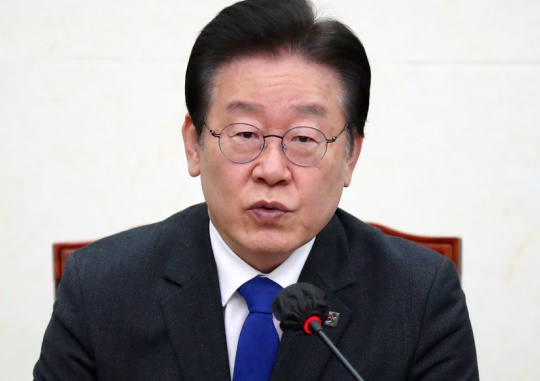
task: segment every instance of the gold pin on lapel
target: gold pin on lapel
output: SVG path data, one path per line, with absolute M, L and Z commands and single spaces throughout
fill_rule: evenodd
M 324 325 L 334 327 L 336 327 L 338 324 L 340 313 L 332 311 L 329 311 L 326 319 L 324 323 Z

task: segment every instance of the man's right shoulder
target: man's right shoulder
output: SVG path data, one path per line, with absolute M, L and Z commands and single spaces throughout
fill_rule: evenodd
M 171 252 L 170 247 L 175 246 L 175 252 L 181 255 L 183 246 L 189 246 L 195 232 L 208 234 L 208 217 L 206 203 L 191 206 L 173 215 L 162 221 L 130 229 L 98 240 L 72 253 L 68 258 L 68 262 L 74 262 L 81 276 L 97 271 L 103 274 L 118 269 L 133 268 L 139 264 L 147 266 L 149 262 L 158 263 Z

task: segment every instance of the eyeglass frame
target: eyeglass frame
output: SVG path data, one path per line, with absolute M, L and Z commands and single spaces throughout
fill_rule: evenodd
M 321 161 L 326 155 L 328 144 L 334 143 L 343 132 L 350 126 L 350 122 L 346 122 L 342 130 L 337 134 L 328 139 L 322 131 L 314 127 L 306 126 L 294 126 L 287 130 L 282 136 L 273 134 L 262 135 L 262 144 L 259 153 L 254 158 L 247 161 L 235 161 L 229 158 L 223 151 L 221 145 L 221 135 L 224 130 L 231 125 L 240 124 L 246 125 L 254 128 L 262 133 L 261 129 L 258 127 L 248 123 L 232 123 L 225 126 L 221 129 L 222 133 L 218 133 L 210 128 L 206 123 L 206 114 L 203 118 L 203 124 L 208 130 L 211 135 L 219 139 L 218 145 L 223 156 L 230 161 L 237 164 L 247 164 L 257 159 L 262 154 L 266 147 L 266 138 L 271 137 L 279 138 L 281 141 L 280 145 L 283 153 L 287 160 L 296 165 L 302 167 L 310 167 Z M 289 158 L 286 152 L 286 147 L 283 139 L 287 133 L 288 133 L 292 130 L 300 127 L 309 128 L 317 131 L 321 133 L 326 142 L 324 153 L 322 155 L 317 161 L 309 164 L 300 164 L 295 162 Z

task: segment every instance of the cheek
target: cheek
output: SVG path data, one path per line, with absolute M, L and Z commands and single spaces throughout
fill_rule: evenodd
M 205 199 L 210 204 L 217 205 L 228 204 L 228 201 L 241 196 L 242 185 L 246 182 L 246 168 L 240 167 L 227 161 L 226 159 L 221 157 L 221 152 L 205 152 L 201 157 L 201 184 Z
M 203 151 L 201 151 L 201 166 L 200 164 L 201 172 L 200 176 L 201 178 L 201 184 L 205 199 L 209 204 L 213 203 L 224 196 L 223 191 L 224 190 L 223 186 L 226 182 L 223 177 L 227 174 L 220 167 L 220 162 L 215 158 L 215 154 L 209 147 L 205 147 Z
M 300 180 L 298 189 L 302 189 L 302 197 L 304 200 L 304 206 L 310 210 L 310 215 L 316 215 L 322 213 L 333 213 L 339 203 L 343 189 L 343 172 L 338 168 L 333 168 L 332 170 L 322 171 L 315 170 L 311 175 L 307 174 Z

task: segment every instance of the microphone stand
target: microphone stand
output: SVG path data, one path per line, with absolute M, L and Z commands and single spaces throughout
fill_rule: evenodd
M 333 352 L 354 378 L 358 381 L 364 381 L 360 375 L 356 371 L 348 361 L 341 353 L 338 349 L 327 336 L 323 331 L 320 323 L 316 320 L 312 320 L 308 325 L 312 332 L 316 332 L 319 336 L 325 343 Z

